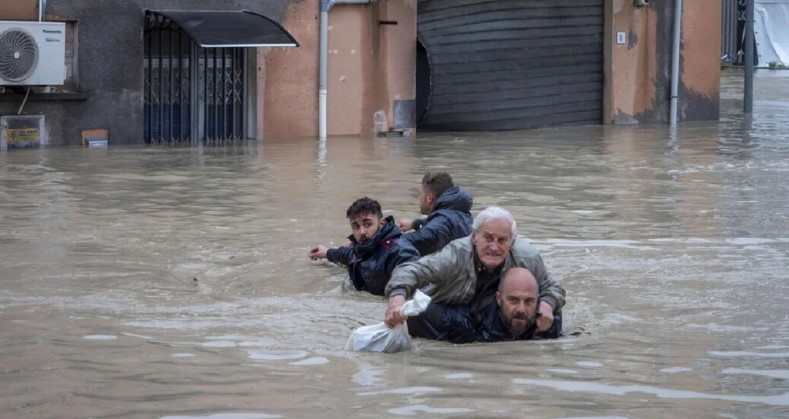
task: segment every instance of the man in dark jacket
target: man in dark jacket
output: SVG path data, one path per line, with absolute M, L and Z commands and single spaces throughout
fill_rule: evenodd
M 420 213 L 427 215 L 427 219 L 400 219 L 398 225 L 403 232 L 414 231 L 406 233 L 402 236 L 411 242 L 423 256 L 438 251 L 451 241 L 455 239 L 468 236 L 471 232 L 472 218 L 470 212 L 473 202 L 472 196 L 467 192 L 454 185 L 452 177 L 445 172 L 427 173 L 423 176 L 419 196 Z
M 513 267 L 505 273 L 500 282 L 495 295 L 496 300 L 474 316 L 471 304 L 465 304 L 447 307 L 443 310 L 433 312 L 429 309 L 425 314 L 435 318 L 422 326 L 432 323 L 439 325 L 437 333 L 429 337 L 454 343 L 487 342 L 558 338 L 561 334 L 561 313 L 557 313 L 550 329 L 545 332 L 537 332 L 536 319 L 543 314 L 538 311 L 539 299 L 539 287 L 533 274 L 527 268 Z
M 407 241 L 401 239 L 401 232 L 395 224 L 393 217 L 384 218 L 380 204 L 372 199 L 365 197 L 357 200 L 348 208 L 346 215 L 351 224 L 352 234 L 348 237 L 352 245 L 328 249 L 320 244 L 311 248 L 308 255 L 312 260 L 327 259 L 331 262 L 346 265 L 351 281 L 356 289 L 360 291 L 364 290 L 376 295 L 382 295 L 394 268 L 401 263 L 418 259 L 420 253 Z

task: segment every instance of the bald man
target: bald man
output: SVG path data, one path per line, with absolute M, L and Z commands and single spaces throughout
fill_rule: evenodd
M 537 318 L 543 314 L 539 312 L 539 286 L 534 276 L 528 269 L 520 267 L 512 267 L 504 273 L 495 295 L 495 301 L 489 304 L 476 316 L 472 315 L 471 306 L 467 304 L 446 307 L 441 320 L 444 325 L 444 332 L 437 336 L 436 340 L 444 340 L 454 343 L 487 342 L 538 339 L 549 339 L 561 337 L 561 312 L 553 313 L 554 322 L 546 332 L 537 332 Z
M 522 340 L 531 338 L 536 328 L 536 319 L 538 315 L 538 304 L 539 288 L 536 279 L 529 270 L 519 267 L 514 267 L 507 271 L 500 282 L 496 295 L 497 309 L 493 307 L 486 308 L 482 315 L 482 328 L 483 340 Z

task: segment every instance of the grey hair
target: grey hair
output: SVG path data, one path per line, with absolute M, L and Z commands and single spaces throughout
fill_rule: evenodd
M 482 225 L 491 220 L 498 219 L 502 219 L 511 223 L 511 239 L 514 241 L 517 236 L 517 227 L 513 215 L 506 209 L 496 206 L 491 206 L 482 210 L 475 218 L 472 225 L 472 233 L 477 234 L 482 227 Z

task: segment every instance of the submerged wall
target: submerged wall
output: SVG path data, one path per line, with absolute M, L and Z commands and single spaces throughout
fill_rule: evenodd
M 416 60 L 416 0 L 387 0 L 369 4 L 337 4 L 329 12 L 327 95 L 327 135 L 344 135 L 371 134 L 375 132 L 375 115 L 377 111 L 385 117 L 384 128 L 393 127 L 395 120 L 395 108 L 397 101 L 414 101 L 414 67 Z M 319 0 L 297 2 L 289 5 L 282 24 L 302 45 L 297 49 L 261 49 L 260 56 L 265 58 L 265 66 L 259 66 L 259 86 L 264 86 L 260 92 L 263 99 L 259 133 L 265 138 L 311 136 L 318 135 L 319 7 Z
M 638 7 L 630 0 L 608 0 L 607 8 L 606 47 L 607 55 L 605 72 L 606 86 L 604 112 L 604 123 L 623 124 L 648 123 L 665 123 L 669 121 L 674 9 L 674 1 L 650 2 L 648 6 Z M 678 117 L 678 121 L 701 120 L 717 120 L 720 112 L 719 99 L 720 69 L 720 41 L 721 3 L 717 0 L 683 1 Z M 625 33 L 625 44 L 617 44 L 617 32 Z
M 262 2 L 251 0 L 233 0 L 219 2 L 215 0 L 101 0 L 47 0 L 45 20 L 64 21 L 68 23 L 66 34 L 74 40 L 73 82 L 65 86 L 55 86 L 55 92 L 31 94 L 22 111 L 23 114 L 45 114 L 50 145 L 80 145 L 82 130 L 98 128 L 108 129 L 110 144 L 143 144 L 144 105 L 143 46 L 144 10 L 251 10 L 281 23 L 287 4 L 296 0 L 273 0 Z M 24 93 L 0 94 L 0 115 L 17 114 Z M 30 20 L 30 8 L 23 5 L 38 0 L 15 0 L 16 8 L 0 8 L 0 20 L 19 17 Z
M 316 136 L 318 129 L 318 86 L 319 0 L 234 1 L 196 0 L 103 0 L 48 0 L 46 19 L 68 22 L 77 53 L 73 56 L 72 82 L 56 95 L 33 94 L 22 109 L 25 114 L 46 114 L 50 144 L 79 144 L 82 129 L 108 128 L 111 143 L 141 144 L 144 118 L 143 35 L 144 9 L 245 9 L 268 16 L 283 25 L 300 43 L 299 48 L 262 48 L 257 51 L 256 100 L 257 138 Z M 414 129 L 417 0 L 384 0 L 369 4 L 338 4 L 329 13 L 328 135 L 367 135 L 392 128 Z M 635 7 L 632 0 L 605 0 L 603 110 L 602 123 L 663 123 L 668 122 L 673 14 L 674 1 L 652 1 L 647 7 Z M 719 0 L 684 0 L 678 120 L 715 120 L 719 117 L 719 66 L 721 5 Z M 0 19 L 31 15 L 37 0 L 18 1 L 0 10 Z M 17 114 L 22 97 L 6 95 L 0 99 L 0 115 Z M 616 44 L 616 32 L 625 32 L 625 44 Z M 376 122 L 376 114 L 384 117 Z

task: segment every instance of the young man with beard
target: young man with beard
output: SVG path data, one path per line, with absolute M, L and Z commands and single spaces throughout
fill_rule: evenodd
M 376 295 L 383 295 L 385 287 L 395 267 L 402 263 L 419 259 L 419 253 L 410 242 L 401 239 L 401 233 L 392 216 L 384 218 L 380 204 L 375 200 L 365 197 L 356 200 L 348 209 L 346 215 L 350 223 L 352 234 L 348 237 L 352 245 L 328 249 L 322 245 L 313 246 L 307 254 L 312 260 L 327 259 L 331 262 L 346 265 L 352 283 L 357 290 L 369 292 Z
M 565 302 L 565 292 L 560 283 L 549 274 L 537 250 L 525 239 L 517 237 L 516 224 L 511 213 L 500 207 L 489 207 L 479 213 L 473 223 L 471 236 L 453 241 L 439 252 L 399 266 L 393 273 L 385 292 L 389 300 L 384 322 L 390 327 L 406 321 L 400 311 L 406 299 L 411 297 L 416 289 L 421 289 L 433 298 L 427 310 L 420 315 L 408 318 L 408 329 L 412 336 L 457 342 L 468 341 L 468 333 L 479 329 L 487 309 L 496 304 L 496 295 L 501 277 L 514 267 L 525 268 L 532 273 L 538 284 L 539 300 L 537 307 L 541 315 L 536 318 L 536 333 L 548 332 L 554 324 L 555 315 L 559 313 Z
M 422 179 L 418 200 L 420 211 L 423 215 L 427 215 L 426 219 L 400 219 L 397 224 L 404 233 L 403 238 L 409 240 L 423 256 L 438 251 L 452 240 L 468 236 L 471 232 L 472 218 L 470 211 L 473 203 L 473 198 L 468 192 L 454 185 L 452 177 L 447 172 L 427 172 Z

